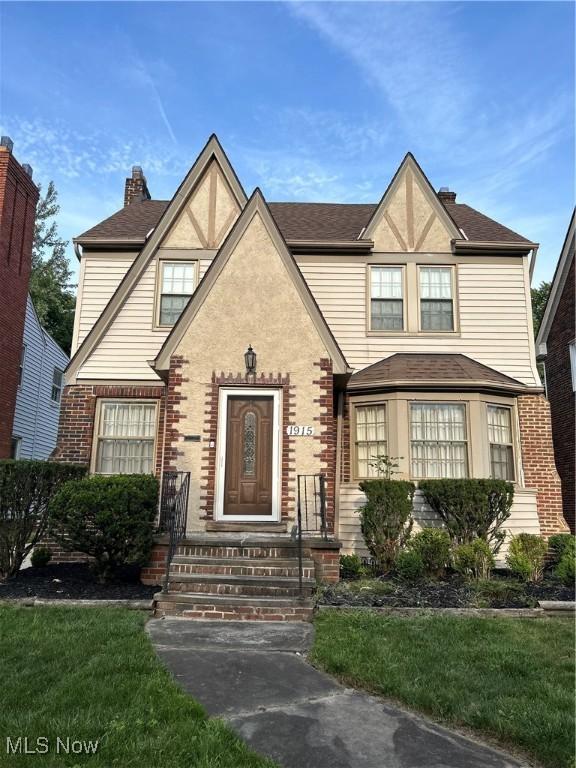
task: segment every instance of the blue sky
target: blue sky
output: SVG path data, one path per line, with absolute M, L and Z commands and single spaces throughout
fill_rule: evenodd
M 568 2 L 352 3 L 2 3 L 0 128 L 14 140 L 16 158 L 33 166 L 37 182 L 53 179 L 61 196 L 60 230 L 69 239 L 121 207 L 125 177 L 133 164 L 143 165 L 154 198 L 170 198 L 211 132 L 216 131 L 248 193 L 258 184 L 268 200 L 371 202 L 379 199 L 406 151 L 412 151 L 435 187 L 450 186 L 459 198 L 541 244 L 535 282 L 551 277 L 567 227 L 574 199 L 574 5 Z

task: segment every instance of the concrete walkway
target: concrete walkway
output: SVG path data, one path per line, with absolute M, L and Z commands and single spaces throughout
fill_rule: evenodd
M 178 619 L 154 619 L 147 624 L 148 631 L 158 654 L 181 686 L 204 706 L 209 715 L 224 718 L 256 752 L 270 757 L 285 768 L 517 768 L 522 764 L 503 753 L 470 740 L 371 696 L 344 687 L 309 665 L 303 656 L 312 644 L 313 627 L 308 623 L 195 621 Z

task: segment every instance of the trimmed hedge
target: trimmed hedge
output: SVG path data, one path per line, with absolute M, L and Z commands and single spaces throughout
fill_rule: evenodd
M 501 546 L 505 537 L 505 531 L 499 529 L 509 517 L 514 495 L 514 486 L 510 483 L 502 480 L 488 479 L 440 479 L 419 481 L 419 487 L 429 505 L 443 521 L 454 544 L 470 543 L 477 538 L 483 539 L 489 544 L 493 554 L 497 553 Z
M 53 494 L 64 482 L 84 476 L 86 468 L 78 465 L 29 460 L 0 460 L 0 581 L 17 574 L 24 559 L 46 532 L 48 521 L 48 503 Z
M 79 551 L 92 556 L 95 560 L 94 567 L 99 579 L 103 581 L 110 577 L 118 567 L 131 564 L 144 565 L 148 560 L 153 543 L 154 528 L 158 499 L 158 481 L 153 475 L 98 475 L 66 483 L 55 495 L 50 504 L 50 533 L 66 550 Z
M 399 552 L 409 538 L 413 522 L 411 517 L 413 496 L 415 491 L 415 485 L 408 481 L 385 479 L 375 479 L 361 482 L 360 489 L 366 494 L 367 502 L 360 508 L 360 518 L 362 534 L 379 572 L 388 573 L 393 567 Z

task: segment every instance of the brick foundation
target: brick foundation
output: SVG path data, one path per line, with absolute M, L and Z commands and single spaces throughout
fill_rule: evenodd
M 166 560 L 168 549 L 168 543 L 164 541 L 160 541 L 154 545 L 148 565 L 142 569 L 140 579 L 143 584 L 150 585 L 161 585 L 166 571 Z
M 556 470 L 553 449 L 550 410 L 548 401 L 541 395 L 524 395 L 517 398 L 525 487 L 537 489 L 537 498 L 538 514 L 542 535 L 547 537 L 553 534 L 567 531 L 568 527 L 563 516 L 560 478 Z

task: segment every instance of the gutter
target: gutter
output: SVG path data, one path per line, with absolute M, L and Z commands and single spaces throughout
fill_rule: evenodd
M 533 387 L 520 384 L 509 384 L 495 382 L 487 380 L 470 381 L 466 382 L 450 380 L 432 380 L 415 382 L 408 380 L 378 380 L 362 383 L 356 383 L 351 379 L 347 387 L 347 391 L 352 392 L 358 391 L 363 392 L 371 390 L 393 390 L 426 391 L 435 390 L 442 391 L 451 390 L 460 392 L 486 390 L 518 394 L 538 394 L 544 391 L 544 387 Z
M 495 251 L 500 252 L 510 252 L 511 254 L 526 255 L 531 251 L 538 248 L 539 244 L 531 242 L 503 241 L 482 241 L 460 240 L 451 240 L 455 251 L 468 252 L 478 252 L 482 253 Z

